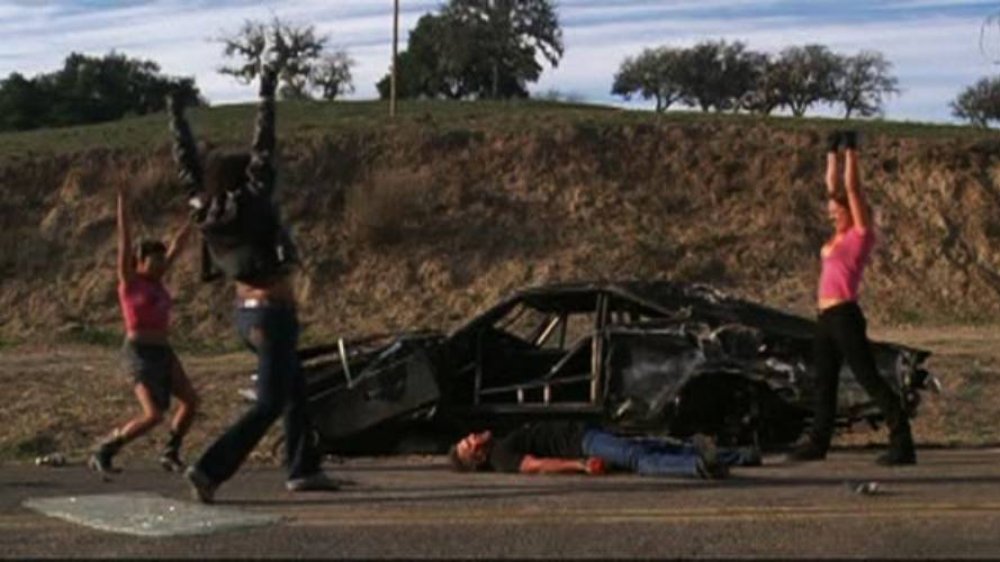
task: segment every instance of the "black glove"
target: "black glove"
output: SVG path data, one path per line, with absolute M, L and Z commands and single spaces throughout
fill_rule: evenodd
M 827 152 L 837 152 L 841 144 L 842 140 L 841 131 L 834 131 L 829 133 L 827 137 Z
M 857 150 L 859 141 L 859 132 L 852 130 L 842 132 L 842 141 L 844 148 L 851 150 Z
M 186 101 L 183 95 L 178 90 L 172 90 L 166 96 L 166 109 L 170 115 L 182 114 L 186 107 Z

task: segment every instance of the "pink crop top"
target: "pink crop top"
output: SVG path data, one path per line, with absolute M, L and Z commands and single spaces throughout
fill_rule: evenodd
M 172 306 L 172 298 L 162 283 L 150 280 L 139 275 L 135 275 L 129 283 L 119 283 L 118 290 L 119 301 L 122 309 L 126 330 L 129 334 L 145 331 L 166 331 L 169 325 L 170 313 Z
M 818 295 L 820 299 L 836 299 L 848 301 L 852 301 L 857 299 L 863 272 L 869 259 L 876 240 L 874 229 L 870 227 L 863 231 L 857 228 L 852 227 L 832 249 L 828 256 L 822 257 L 822 267 L 819 284 L 819 291 Z

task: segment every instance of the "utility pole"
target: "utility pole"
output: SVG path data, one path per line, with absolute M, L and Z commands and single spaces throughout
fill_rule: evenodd
M 396 113 L 397 83 L 398 40 L 399 1 L 400 0 L 394 0 L 393 33 L 392 61 L 391 68 L 390 93 L 390 117 L 395 117 Z

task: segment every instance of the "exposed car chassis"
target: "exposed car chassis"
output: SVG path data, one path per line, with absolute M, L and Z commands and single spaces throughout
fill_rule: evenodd
M 623 282 L 542 286 L 518 292 L 451 333 L 422 332 L 377 336 L 300 350 L 310 395 L 310 417 L 325 451 L 340 454 L 407 452 L 437 452 L 466 431 L 488 426 L 501 431 L 527 420 L 543 418 L 574 418 L 594 421 L 626 434 L 665 434 L 682 437 L 698 432 L 714 434 L 724 443 L 756 443 L 764 447 L 785 445 L 799 437 L 811 418 L 813 384 L 812 351 L 813 321 L 726 295 L 708 286 L 662 282 Z M 930 352 L 882 342 L 873 344 L 880 373 L 901 395 L 908 413 L 914 416 L 923 390 L 936 387 L 937 382 L 922 366 Z M 842 373 L 837 422 L 841 428 L 860 422 L 879 423 L 879 413 L 845 365 Z

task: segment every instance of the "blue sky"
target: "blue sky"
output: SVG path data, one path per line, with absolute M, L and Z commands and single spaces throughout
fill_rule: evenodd
M 786 46 L 818 42 L 844 54 L 870 48 L 882 51 L 894 64 L 903 94 L 888 103 L 887 118 L 950 122 L 948 103 L 960 89 L 981 77 L 1000 71 L 993 59 L 1000 60 L 1000 26 L 987 27 L 985 55 L 980 46 L 980 32 L 987 17 L 1000 13 L 1000 0 L 560 0 L 559 11 L 567 52 L 557 69 L 548 69 L 534 91 L 560 90 L 594 102 L 623 104 L 609 94 L 612 76 L 623 58 L 651 45 L 688 46 L 703 39 L 746 40 L 753 49 L 775 52 Z M 253 90 L 215 72 L 223 62 L 220 46 L 210 39 L 239 26 L 246 18 L 261 19 L 275 15 L 301 23 L 311 23 L 331 37 L 330 46 L 346 47 L 359 64 L 354 69 L 357 99 L 375 97 L 374 83 L 387 71 L 391 49 L 391 0 L 0 0 L 0 77 L 16 71 L 29 75 L 54 70 L 71 51 L 100 55 L 112 49 L 159 62 L 167 74 L 194 75 L 201 89 L 215 105 L 252 99 Z M 438 0 L 402 0 L 401 41 L 420 15 L 439 6 Z

